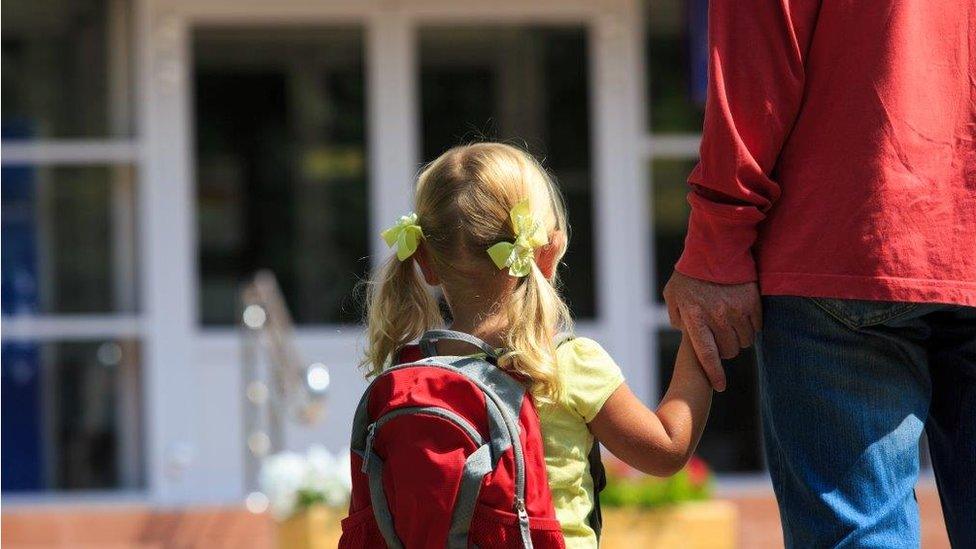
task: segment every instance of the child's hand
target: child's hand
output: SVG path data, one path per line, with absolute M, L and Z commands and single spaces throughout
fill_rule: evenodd
M 646 473 L 659 476 L 670 476 L 681 469 L 694 452 L 704 428 L 711 402 L 712 388 L 689 342 L 683 337 L 679 350 L 669 389 L 656 412 L 649 410 L 624 383 L 613 393 L 593 420 L 589 424 L 590 431 L 616 456 L 632 466 Z
M 706 373 L 698 359 L 690 340 L 687 336 L 682 335 L 682 337 L 676 358 L 672 383 L 678 378 L 687 378 L 691 380 L 703 381 L 711 386 Z

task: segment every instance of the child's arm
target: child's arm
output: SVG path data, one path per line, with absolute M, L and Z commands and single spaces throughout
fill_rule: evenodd
M 670 476 L 679 471 L 687 462 L 696 448 L 708 416 L 712 395 L 712 388 L 700 365 L 689 342 L 682 338 L 669 388 L 655 413 L 646 407 L 624 383 L 609 398 L 588 426 L 593 435 L 616 456 L 630 465 L 646 473 L 658 476 Z

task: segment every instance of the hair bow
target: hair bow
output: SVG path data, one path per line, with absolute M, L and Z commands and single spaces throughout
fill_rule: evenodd
M 396 247 L 397 258 L 402 261 L 410 257 L 416 250 L 420 240 L 424 238 L 424 234 L 418 222 L 418 217 L 416 213 L 411 212 L 410 214 L 401 216 L 397 224 L 381 233 L 383 239 L 389 247 Z
M 548 244 L 548 236 L 541 222 L 535 219 L 527 199 L 512 207 L 510 217 L 516 238 L 514 242 L 500 242 L 490 247 L 487 251 L 496 266 L 500 269 L 508 268 L 509 275 L 516 277 L 523 277 L 531 273 L 531 265 L 534 260 L 534 249 Z

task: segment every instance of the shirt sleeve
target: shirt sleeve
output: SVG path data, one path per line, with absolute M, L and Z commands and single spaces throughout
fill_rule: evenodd
M 770 175 L 800 109 L 805 83 L 804 61 L 819 9 L 820 0 L 784 0 L 777 2 L 757 0 L 712 0 L 709 4 L 709 78 L 699 163 L 689 177 L 691 213 L 684 251 L 675 268 L 687 276 L 719 283 L 742 283 L 758 280 L 752 249 L 757 237 L 757 226 L 780 194 L 780 187 Z
M 557 351 L 557 360 L 560 374 L 563 384 L 564 402 L 588 424 L 597 415 L 610 395 L 623 383 L 624 377 L 619 367 L 606 351 L 596 342 L 587 338 L 576 338 L 561 345 Z

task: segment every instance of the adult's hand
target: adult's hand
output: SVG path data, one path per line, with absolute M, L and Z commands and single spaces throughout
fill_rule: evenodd
M 757 283 L 753 282 L 741 284 L 718 284 L 689 277 L 674 271 L 663 292 L 672 326 L 681 330 L 690 340 L 697 356 L 714 389 L 720 392 L 725 390 L 726 380 L 721 360 L 735 357 L 739 351 L 752 345 L 757 333 L 761 328 L 762 319 L 761 304 Z

